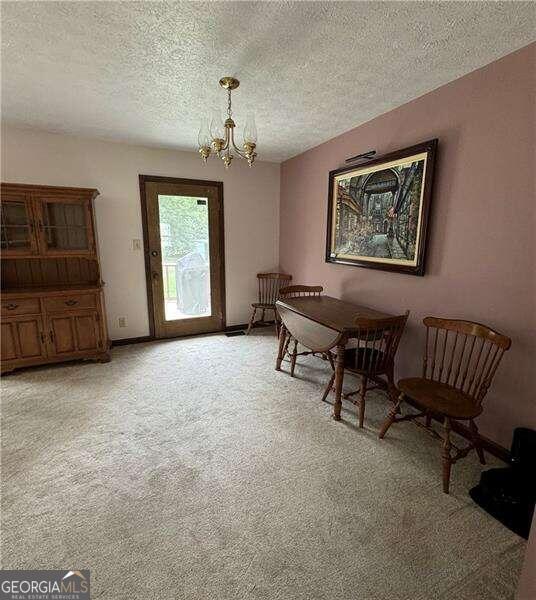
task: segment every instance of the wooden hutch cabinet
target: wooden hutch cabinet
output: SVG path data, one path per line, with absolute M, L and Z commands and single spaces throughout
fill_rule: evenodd
M 108 361 L 110 345 L 107 332 L 93 212 L 93 201 L 99 191 L 91 189 L 42 186 L 1 183 L 1 373 L 21 367 L 77 359 Z

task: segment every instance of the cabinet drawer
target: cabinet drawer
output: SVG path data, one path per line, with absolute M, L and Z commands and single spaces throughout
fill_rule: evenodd
M 97 308 L 97 298 L 95 294 L 72 294 L 74 295 L 50 297 L 44 299 L 45 310 L 48 312 L 54 312 L 78 309 Z
M 2 316 L 10 316 L 30 314 L 40 314 L 40 304 L 38 298 L 17 298 L 19 299 L 2 300 L 1 305 L 1 312 Z

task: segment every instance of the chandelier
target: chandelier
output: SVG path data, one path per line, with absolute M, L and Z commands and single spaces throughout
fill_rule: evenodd
M 241 158 L 247 160 L 249 166 L 252 166 L 257 155 L 255 151 L 257 139 L 257 132 L 253 114 L 247 117 L 243 132 L 243 145 L 241 150 L 235 143 L 234 132 L 236 126 L 232 117 L 231 92 L 239 86 L 239 81 L 232 77 L 223 77 L 219 82 L 220 86 L 227 90 L 228 99 L 227 108 L 227 119 L 223 121 L 219 112 L 214 110 L 211 119 L 202 122 L 198 136 L 199 152 L 204 162 L 206 163 L 212 151 L 223 160 L 226 169 L 228 169 L 234 157 L 233 150 Z

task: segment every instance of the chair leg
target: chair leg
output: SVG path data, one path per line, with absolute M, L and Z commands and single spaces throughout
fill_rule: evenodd
M 450 419 L 445 416 L 444 427 L 444 439 L 442 456 L 443 462 L 443 489 L 444 493 L 449 494 L 450 478 L 451 468 L 452 462 L 450 453 L 451 449 L 450 433 L 451 427 Z
M 484 453 L 478 434 L 478 429 L 476 425 L 472 419 L 469 423 L 473 442 L 476 451 L 480 462 L 482 465 L 486 465 Z
M 264 323 L 265 321 L 265 309 L 262 309 L 261 322 Z
M 296 363 L 297 355 L 297 347 L 298 343 L 297 340 L 294 340 L 294 346 L 293 351 L 291 357 L 291 364 L 290 373 L 291 377 L 294 377 L 294 372 Z
M 363 428 L 363 425 L 365 413 L 367 384 L 368 380 L 366 376 L 362 376 L 361 381 L 361 385 L 359 405 L 359 415 L 358 413 L 359 421 L 359 428 Z
M 334 381 L 335 377 L 335 373 L 333 373 L 326 387 L 322 397 L 322 401 L 325 402 L 333 386 Z
M 399 407 L 402 402 L 405 394 L 401 393 L 398 398 L 397 402 L 393 405 L 388 414 L 387 418 L 384 422 L 379 433 L 379 438 L 383 439 L 391 425 L 395 422 L 396 416 L 399 411 Z
M 249 335 L 254 322 L 254 320 L 256 313 L 257 309 L 255 308 L 254 308 L 251 316 L 247 330 L 246 335 Z

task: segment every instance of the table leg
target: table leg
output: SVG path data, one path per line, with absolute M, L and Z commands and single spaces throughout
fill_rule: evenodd
M 337 421 L 341 420 L 341 414 L 342 402 L 341 398 L 344 374 L 344 360 L 345 344 L 336 346 L 335 376 L 335 399 L 333 413 L 333 419 Z
M 281 371 L 281 364 L 283 359 L 284 353 L 284 349 L 287 331 L 285 326 L 283 322 L 281 322 L 279 333 L 279 342 L 278 353 L 276 363 L 276 370 Z

